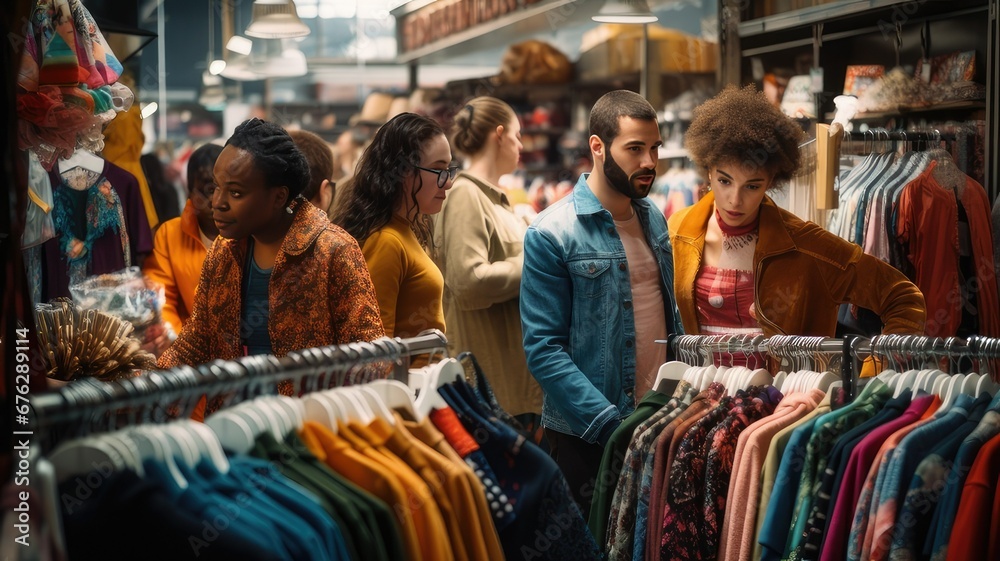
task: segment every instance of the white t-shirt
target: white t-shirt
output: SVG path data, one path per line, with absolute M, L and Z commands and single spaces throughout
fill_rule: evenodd
M 635 322 L 635 347 L 636 357 L 635 398 L 637 402 L 647 391 L 651 389 L 659 368 L 666 361 L 666 345 L 654 341 L 666 339 L 667 330 L 660 272 L 657 260 L 647 242 L 639 220 L 633 211 L 633 217 L 624 221 L 615 221 L 616 228 L 623 243 L 628 264 L 632 294 L 632 304 Z

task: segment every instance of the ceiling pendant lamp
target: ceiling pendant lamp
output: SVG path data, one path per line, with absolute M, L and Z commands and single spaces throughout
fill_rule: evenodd
M 294 41 L 264 40 L 260 49 L 256 50 L 250 57 L 250 71 L 255 73 L 261 78 L 282 78 L 302 76 L 308 73 L 307 61 L 303 52 L 294 46 Z
M 605 3 L 598 13 L 591 18 L 595 21 L 605 23 L 638 24 L 652 23 L 658 20 L 657 16 L 651 12 L 647 3 L 645 0 L 605 0 Z
M 245 31 L 246 35 L 253 37 L 271 39 L 303 37 L 310 33 L 309 27 L 300 20 L 293 0 L 255 0 L 252 7 L 252 19 Z

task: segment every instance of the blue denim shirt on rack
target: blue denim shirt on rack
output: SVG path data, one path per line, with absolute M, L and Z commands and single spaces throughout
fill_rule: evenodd
M 583 174 L 570 195 L 543 211 L 529 228 L 524 238 L 524 262 L 521 285 L 520 305 L 524 345 L 529 369 L 543 389 L 542 425 L 548 428 L 603 445 L 623 417 L 631 413 L 635 405 L 635 326 L 630 279 L 625 250 L 610 212 L 604 209 L 587 184 L 588 174 Z M 659 265 L 668 332 L 682 333 L 673 293 L 673 263 L 666 223 L 662 213 L 647 198 L 632 202 L 650 247 Z

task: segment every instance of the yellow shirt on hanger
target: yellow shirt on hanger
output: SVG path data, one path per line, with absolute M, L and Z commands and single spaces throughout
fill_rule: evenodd
M 410 509 L 406 507 L 408 503 L 408 496 L 403 484 L 398 477 L 379 463 L 354 450 L 350 443 L 321 424 L 307 420 L 299 433 L 301 439 L 313 454 L 322 462 L 386 504 L 394 514 L 400 527 L 400 534 L 403 538 L 408 559 L 432 561 L 434 556 L 424 558 L 421 548 L 416 526 Z
M 407 501 L 404 506 L 410 510 L 418 534 L 422 555 L 425 560 L 444 561 L 454 561 L 454 556 L 443 517 L 433 495 L 428 487 L 413 470 L 386 447 L 384 440 L 366 427 L 356 422 L 352 422 L 347 425 L 340 423 L 338 427 L 338 435 L 342 435 L 355 449 L 388 469 L 403 483 L 407 496 Z
M 466 480 L 458 469 L 447 460 L 408 433 L 397 417 L 396 426 L 391 425 L 383 419 L 377 419 L 369 425 L 370 429 L 384 439 L 388 448 L 411 467 L 427 484 L 440 508 L 456 560 L 474 561 L 487 558 L 485 543 L 480 535 L 480 528 L 474 502 Z M 463 519 L 470 524 L 471 528 L 463 525 Z
M 466 481 L 472 496 L 479 526 L 471 527 L 481 533 L 487 550 L 487 559 L 494 560 L 501 560 L 505 558 L 501 544 L 493 523 L 492 513 L 487 502 L 483 484 L 470 467 L 454 449 L 450 446 L 444 436 L 432 423 L 429 418 L 419 422 L 401 419 L 403 428 L 418 440 L 436 452 L 459 470 Z M 470 522 L 463 520 L 465 527 L 469 527 Z

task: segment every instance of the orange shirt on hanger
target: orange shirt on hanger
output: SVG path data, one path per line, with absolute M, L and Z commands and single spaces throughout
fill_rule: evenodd
M 359 423 L 352 422 L 347 425 L 339 424 L 338 433 L 351 443 L 355 450 L 374 460 L 393 473 L 402 482 L 407 495 L 405 506 L 410 510 L 418 535 L 421 551 L 425 560 L 454 561 L 454 556 L 441 512 L 429 488 L 411 468 L 387 448 L 383 439 L 379 438 L 375 433 Z
M 431 561 L 434 556 L 424 558 L 420 545 L 420 541 L 411 510 L 407 508 L 408 498 L 404 485 L 397 476 L 379 463 L 354 450 L 350 443 L 324 426 L 316 422 L 306 421 L 299 433 L 300 438 L 317 458 L 361 488 L 383 501 L 393 512 L 400 527 L 400 533 L 404 540 L 404 546 L 409 559 Z

